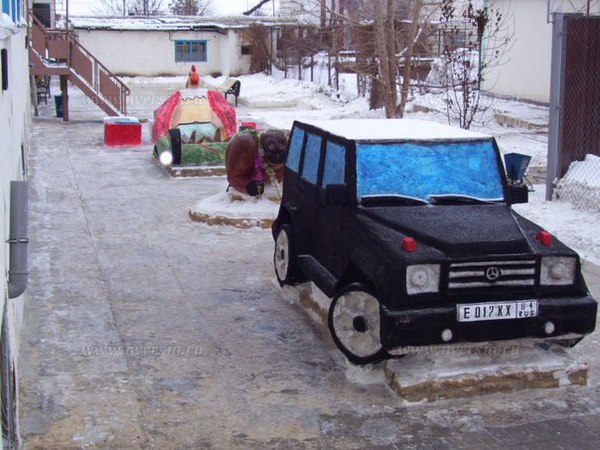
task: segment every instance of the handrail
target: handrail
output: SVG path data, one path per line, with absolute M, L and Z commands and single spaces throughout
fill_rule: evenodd
M 33 37 L 33 32 L 34 26 L 38 26 L 44 37 L 44 53 L 40 55 L 43 58 L 47 57 L 45 53 L 48 48 L 48 41 L 64 40 L 64 44 L 67 48 L 59 47 L 63 53 L 66 49 L 66 62 L 72 74 L 77 75 L 80 82 L 84 82 L 93 91 L 95 96 L 103 99 L 102 101 L 109 103 L 121 113 L 126 115 L 126 98 L 130 93 L 130 89 L 114 74 L 86 48 L 82 45 L 70 31 L 65 31 L 46 28 L 33 13 L 29 10 L 28 15 L 31 21 L 32 26 L 29 27 L 29 39 L 32 49 L 39 54 L 41 50 L 35 47 Z M 91 67 L 92 72 L 88 78 L 77 71 L 75 55 L 77 51 L 89 62 L 89 66 L 83 65 L 87 67 Z M 107 95 L 103 90 L 103 79 L 110 81 L 114 84 L 114 88 L 105 85 L 106 89 L 118 89 L 117 99 L 114 95 Z
M 130 93 L 130 89 L 115 75 L 99 60 L 88 50 L 81 44 L 70 34 L 69 38 L 75 45 L 81 49 L 97 64 L 112 78 L 121 86 L 121 88 L 125 90 L 128 95 Z

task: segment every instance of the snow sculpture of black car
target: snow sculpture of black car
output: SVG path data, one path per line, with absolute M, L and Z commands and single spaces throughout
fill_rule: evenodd
M 271 231 L 275 240 L 274 267 L 280 285 L 311 281 L 330 298 L 329 325 L 335 343 L 351 362 L 358 364 L 372 363 L 423 346 L 533 338 L 554 340 L 570 347 L 595 328 L 597 303 L 589 294 L 580 270 L 580 260 L 576 253 L 535 224 L 516 213 L 510 204 L 527 201 L 526 186 L 508 184 L 497 145 L 493 137 L 434 123 L 412 120 L 361 119 L 294 123 L 289 141 L 281 206 Z

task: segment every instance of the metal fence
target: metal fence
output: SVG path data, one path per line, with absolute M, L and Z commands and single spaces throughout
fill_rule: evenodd
M 554 24 L 553 69 L 553 98 L 551 98 L 551 133 L 550 142 L 556 142 L 556 156 L 548 162 L 548 180 L 547 199 L 552 193 L 552 198 L 566 200 L 578 207 L 600 211 L 600 160 L 592 155 L 600 156 L 600 17 L 565 14 L 556 14 Z

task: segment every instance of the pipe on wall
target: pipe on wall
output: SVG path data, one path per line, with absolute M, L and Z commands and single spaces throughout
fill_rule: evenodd
M 9 247 L 8 295 L 10 299 L 20 296 L 26 289 L 28 277 L 28 181 L 11 181 L 10 204 L 10 227 L 8 243 Z

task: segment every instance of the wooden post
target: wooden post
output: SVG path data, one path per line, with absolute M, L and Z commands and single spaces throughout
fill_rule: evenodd
M 69 119 L 68 84 L 68 75 L 60 75 L 60 86 L 62 97 L 62 105 L 63 121 L 68 123 Z

